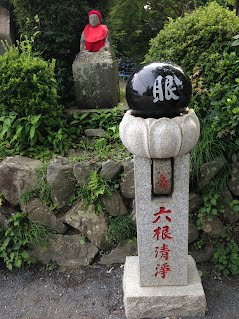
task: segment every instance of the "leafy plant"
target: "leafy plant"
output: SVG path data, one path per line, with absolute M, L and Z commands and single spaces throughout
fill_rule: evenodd
M 49 231 L 46 227 L 40 224 L 32 222 L 25 213 L 18 212 L 9 219 L 7 225 L 6 230 L 0 230 L 0 258 L 2 258 L 7 268 L 11 271 L 15 267 L 19 268 L 25 264 L 29 265 L 34 262 L 34 260 L 27 251 L 29 248 L 33 247 L 38 244 L 43 244 L 47 242 L 46 236 Z
M 107 234 L 107 241 L 110 245 L 114 244 L 118 244 L 121 241 L 127 239 L 131 239 L 136 237 L 136 226 L 133 222 L 132 220 L 132 216 L 129 214 L 124 216 L 114 217 L 110 218 L 109 223 Z
M 228 274 L 237 275 L 239 274 L 239 247 L 235 241 L 231 240 L 227 242 L 221 242 L 217 244 L 215 253 L 214 253 L 213 257 L 213 261 L 218 269 L 223 272 L 224 275 L 230 275 Z
M 46 179 L 47 167 L 48 163 L 43 163 L 37 172 L 37 177 L 38 179 L 36 188 L 21 194 L 20 201 L 20 202 L 24 204 L 29 202 L 30 201 L 34 198 L 40 198 L 43 203 L 50 207 L 52 206 L 51 195 L 51 188 Z
M 112 195 L 112 189 L 107 181 L 102 178 L 97 172 L 98 171 L 93 171 L 90 176 L 88 182 L 77 190 L 76 195 L 70 200 L 73 202 L 79 199 L 80 199 L 84 200 L 87 205 L 94 205 L 97 212 L 99 213 L 103 212 L 104 208 L 104 206 L 102 202 L 102 198 L 104 195 L 108 195 L 108 196 Z
M 198 213 L 197 214 L 197 226 L 200 228 L 204 225 L 205 221 L 205 219 L 209 219 L 210 220 L 214 217 L 223 214 L 224 210 L 223 207 L 219 206 L 218 204 L 219 194 L 215 194 L 209 193 L 211 194 L 205 195 L 203 197 L 203 207 L 199 209 Z

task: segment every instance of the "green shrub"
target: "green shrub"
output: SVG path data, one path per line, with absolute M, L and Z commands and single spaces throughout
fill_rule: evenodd
M 123 240 L 132 239 L 136 237 L 136 226 L 133 222 L 132 220 L 132 216 L 129 214 L 127 215 L 115 217 L 110 218 L 109 223 L 107 234 L 107 241 L 110 245 L 114 244 L 114 245 L 119 243 L 119 242 Z
M 149 52 L 146 57 L 146 62 L 166 60 L 174 62 L 184 67 L 191 74 L 196 64 L 200 66 L 205 74 L 208 70 L 210 74 L 209 74 L 215 83 L 216 79 L 212 77 L 215 68 L 214 61 L 220 59 L 222 53 L 230 48 L 229 42 L 233 36 L 239 32 L 239 18 L 235 16 L 235 13 L 221 6 L 214 1 L 207 6 L 199 8 L 192 12 L 187 14 L 183 17 L 180 17 L 175 20 L 170 19 L 170 20 L 154 39 L 151 40 Z
M 21 117 L 32 115 L 46 115 L 50 117 L 55 114 L 59 113 L 60 107 L 58 103 L 57 86 L 54 73 L 55 64 L 54 60 L 51 62 L 46 62 L 41 58 L 33 54 L 32 49 L 33 40 L 30 41 L 26 39 L 18 43 L 18 46 L 8 47 L 6 53 L 0 57 L 0 110 L 10 112 L 14 111 Z
M 47 244 L 47 239 L 46 235 L 51 231 L 41 224 L 32 222 L 25 213 L 19 212 L 12 216 L 8 221 L 6 229 L 0 229 L 0 259 L 2 259 L 8 269 L 11 270 L 15 267 L 19 268 L 25 264 L 29 265 L 35 261 L 29 254 L 27 250 L 39 244 Z
M 239 246 L 232 240 L 226 242 L 222 242 L 217 244 L 215 252 L 213 256 L 213 261 L 218 269 L 225 275 L 230 275 L 228 274 L 237 275 L 239 274 Z

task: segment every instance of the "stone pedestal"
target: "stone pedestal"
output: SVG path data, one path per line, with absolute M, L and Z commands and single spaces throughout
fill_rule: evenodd
M 196 266 L 195 262 L 191 256 L 188 256 L 187 269 L 188 267 L 188 282 L 187 286 L 170 286 L 144 287 L 140 286 L 139 269 L 139 261 L 138 257 L 127 257 L 124 269 L 123 283 L 124 297 L 124 305 L 127 319 L 156 318 L 169 316 L 182 317 L 190 316 L 191 317 L 199 317 L 204 318 L 205 314 L 206 304 L 205 296 L 199 275 Z
M 118 63 L 110 51 L 109 52 L 103 49 L 98 52 L 93 52 L 83 51 L 78 54 L 72 66 L 76 97 L 77 106 L 81 109 L 103 109 L 115 107 L 119 101 L 119 92 L 118 69 Z

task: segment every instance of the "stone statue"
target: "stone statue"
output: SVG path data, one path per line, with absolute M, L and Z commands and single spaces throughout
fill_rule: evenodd
M 85 50 L 91 52 L 97 52 L 104 48 L 105 50 L 109 49 L 110 45 L 108 38 L 108 33 L 109 35 L 108 29 L 106 25 L 101 24 L 102 18 L 100 12 L 96 10 L 91 10 L 88 15 L 89 18 L 89 22 L 84 29 L 81 36 L 80 46 L 80 50 L 83 51 Z
M 84 29 L 81 36 L 80 45 L 80 50 L 73 63 L 72 67 L 74 82 L 76 97 L 76 104 L 79 109 L 106 109 L 114 107 L 119 103 L 119 98 L 118 62 L 110 45 L 108 29 L 106 25 L 101 24 L 103 18 L 98 10 L 93 10 L 88 13 L 89 22 Z

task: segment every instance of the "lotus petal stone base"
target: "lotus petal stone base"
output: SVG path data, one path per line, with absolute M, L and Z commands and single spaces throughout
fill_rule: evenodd
M 199 139 L 200 131 L 200 126 L 199 121 L 195 113 L 191 108 L 186 114 L 172 118 L 172 119 L 164 117 L 159 119 L 150 118 L 146 119 L 140 117 L 136 117 L 131 114 L 131 110 L 127 111 L 122 120 L 119 128 L 121 141 L 131 153 L 137 156 L 145 158 L 167 158 L 174 157 L 186 154 L 191 151 Z

